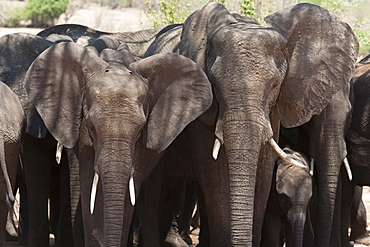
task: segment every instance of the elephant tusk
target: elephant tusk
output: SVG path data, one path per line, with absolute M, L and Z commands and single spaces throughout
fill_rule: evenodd
M 348 175 L 349 180 L 352 181 L 352 177 L 353 178 L 351 170 L 347 157 L 345 157 L 343 161 L 344 165 Z
M 212 155 L 215 161 L 216 160 L 217 160 L 219 152 L 221 145 L 221 143 L 219 139 L 217 138 L 216 138 L 214 143 Z
M 135 193 L 134 180 L 132 175 L 129 181 L 129 191 L 130 199 L 132 206 L 134 206 L 136 202 L 135 199 L 136 201 Z
M 311 156 L 310 163 L 310 167 L 309 172 L 310 170 L 310 175 L 313 176 L 314 172 L 314 160 Z
M 268 140 L 268 143 L 275 153 L 283 160 L 289 164 L 293 166 L 295 166 L 301 168 L 307 168 L 306 166 L 293 159 L 286 154 L 278 145 L 273 138 L 272 138 Z
M 62 146 L 58 141 L 56 151 L 56 160 L 57 164 L 60 164 L 61 158 L 63 148 L 63 144 Z
M 96 195 L 97 191 L 97 187 L 99 179 L 99 176 L 97 172 L 96 171 L 93 179 L 92 190 L 91 190 L 90 207 L 90 213 L 93 214 L 94 210 Z

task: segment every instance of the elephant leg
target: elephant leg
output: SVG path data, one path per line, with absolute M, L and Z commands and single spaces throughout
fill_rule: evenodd
M 23 173 L 18 176 L 17 180 L 20 196 L 20 213 L 18 229 L 18 239 L 17 244 L 20 246 L 26 246 L 28 242 L 29 223 L 28 196 L 27 190 L 25 182 L 24 173 L 22 172 Z
M 209 230 L 209 222 L 206 208 L 205 201 L 203 193 L 199 190 L 197 194 L 198 196 L 198 207 L 200 219 L 202 223 L 201 222 L 199 233 L 199 243 L 196 247 L 211 247 L 211 239 Z
M 193 148 L 193 157 L 200 186 L 203 192 L 208 218 L 209 227 L 211 242 L 211 246 L 231 246 L 230 205 L 230 198 L 229 175 L 224 148 L 221 147 L 217 161 L 212 158 L 212 151 L 215 138 L 214 129 L 197 120 L 188 125 L 187 131 Z
M 5 149 L 5 158 L 6 166 L 8 174 L 12 188 L 14 188 L 16 180 L 19 161 L 19 151 L 20 143 L 5 143 L 4 147 Z M 0 246 L 5 246 L 6 238 L 6 224 L 8 216 L 9 209 L 6 200 L 7 188 L 3 172 L 1 170 L 0 175 L 0 219 Z
M 57 232 L 57 227 L 59 218 L 60 194 L 59 195 L 60 187 L 60 167 L 55 166 L 51 166 L 50 169 L 50 177 L 51 177 L 50 181 L 49 202 L 50 208 L 49 219 L 50 229 L 52 234 L 54 234 L 56 242 L 58 241 Z
M 312 117 L 310 121 L 310 152 L 314 158 L 317 175 L 317 181 L 318 191 L 316 216 L 315 239 L 315 246 L 340 246 L 340 235 L 333 234 L 340 234 L 340 230 L 331 228 L 339 226 L 333 224 L 333 219 L 340 217 L 340 211 L 335 212 L 335 208 L 337 193 L 338 179 L 343 160 L 347 154 L 347 149 L 344 137 L 349 125 L 351 110 L 351 106 L 348 100 L 349 90 L 349 86 L 335 94 L 329 103 L 321 113 Z M 332 236 L 331 231 L 334 230 Z
M 356 186 L 355 190 L 355 194 L 353 202 L 351 209 L 351 233 L 350 240 L 355 242 L 356 243 L 360 244 L 369 245 L 370 243 L 370 237 L 368 231 L 366 230 L 367 220 L 366 216 L 367 216 L 365 207 L 362 198 L 362 190 L 363 190 L 361 186 Z
M 192 245 L 192 240 L 189 235 L 190 233 L 190 226 L 194 209 L 197 201 L 197 197 L 196 195 L 198 188 L 198 183 L 195 181 L 187 181 L 186 183 L 184 204 L 181 216 L 180 215 L 179 226 L 179 230 L 181 234 L 181 236 L 188 245 Z
M 71 215 L 71 209 L 70 188 L 69 169 L 67 155 L 63 151 L 62 158 L 62 162 L 60 168 L 60 188 L 59 195 L 60 193 L 59 203 L 60 201 L 59 208 L 59 212 L 56 233 L 56 240 L 58 245 L 65 246 L 73 246 L 72 228 Z
M 176 177 L 171 177 L 169 181 L 169 188 L 161 216 L 161 236 L 164 232 L 165 239 L 165 243 L 170 246 L 176 246 L 178 247 L 183 246 L 187 247 L 187 243 L 181 238 L 179 231 L 179 226 L 178 221 L 182 211 L 182 206 L 185 194 L 184 195 L 185 183 L 183 179 Z
M 137 204 L 138 213 L 140 217 L 141 223 L 139 242 L 139 246 L 160 246 L 159 239 L 160 235 L 159 228 L 159 205 L 162 182 L 163 172 L 164 166 L 161 161 L 153 171 L 148 181 L 142 185 Z
M 103 218 L 104 214 L 103 209 L 103 191 L 101 181 L 98 182 L 95 201 L 94 206 L 95 204 L 93 213 L 90 212 L 90 204 L 91 192 L 94 175 L 94 171 L 93 167 L 95 154 L 92 149 L 83 153 L 80 157 L 79 167 L 79 171 L 81 194 L 81 210 L 83 222 L 84 236 L 84 243 L 86 247 L 91 246 L 99 246 L 104 244 L 99 242 L 103 235 Z
M 275 188 L 271 188 L 270 196 L 269 197 L 263 224 L 261 238 L 261 242 L 260 246 L 265 247 L 280 247 L 280 237 L 282 230 L 286 224 L 286 217 L 283 217 L 283 211 L 282 213 L 279 204 L 278 206 L 277 196 Z M 272 184 L 275 186 L 275 183 Z
M 50 135 L 42 139 L 37 139 L 27 134 L 24 135 L 22 160 L 28 196 L 29 230 L 28 246 L 49 246 L 49 233 L 48 210 L 48 199 L 49 191 L 50 171 L 49 148 L 49 141 Z

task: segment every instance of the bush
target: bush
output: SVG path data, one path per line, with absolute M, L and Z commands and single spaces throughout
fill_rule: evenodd
M 16 9 L 7 19 L 6 24 L 9 26 L 19 26 L 21 21 L 30 20 L 31 22 L 31 26 L 42 27 L 53 25 L 54 19 L 59 17 L 63 13 L 66 11 L 68 4 L 68 0 L 29 0 L 25 7 Z

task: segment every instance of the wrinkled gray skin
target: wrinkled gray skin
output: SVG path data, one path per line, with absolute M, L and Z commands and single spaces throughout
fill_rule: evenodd
M 277 160 L 271 189 L 265 215 L 262 233 L 261 246 L 271 247 L 276 246 L 283 246 L 284 241 L 280 241 L 285 239 L 287 247 L 292 246 L 303 246 L 304 229 L 306 221 L 306 215 L 308 212 L 308 206 L 312 195 L 313 189 L 312 178 L 309 171 L 308 160 L 304 155 L 289 148 L 284 148 L 284 151 L 299 162 L 308 168 L 304 169 L 292 166 L 280 159 Z
M 277 139 L 280 121 L 287 128 L 308 124 L 311 142 L 310 153 L 317 163 L 322 165 L 318 166 L 319 199 L 317 221 L 316 246 L 329 246 L 329 239 L 334 209 L 339 171 L 342 161 L 346 154 L 346 149 L 343 137 L 346 130 L 350 109 L 348 98 L 349 90 L 349 82 L 358 50 L 358 43 L 350 27 L 320 7 L 307 4 L 301 4 L 285 9 L 266 18 L 269 27 L 262 27 L 253 20 L 230 14 L 224 7 L 212 2 L 194 13 L 185 21 L 179 48 L 180 53 L 192 59 L 206 72 L 212 83 L 215 94 L 214 107 L 192 125 L 191 135 L 192 147 L 204 150 L 208 156 L 195 155 L 196 162 L 200 164 L 214 164 L 212 172 L 217 179 L 212 182 L 200 177 L 202 190 L 207 192 L 205 196 L 208 206 L 210 225 L 223 225 L 217 229 L 211 229 L 212 246 L 251 246 L 253 234 L 254 246 L 258 246 L 263 217 L 269 192 L 275 156 L 265 142 L 273 136 Z M 213 161 L 211 155 L 213 143 L 216 136 L 223 144 L 217 161 Z M 199 168 L 199 177 L 203 176 L 200 172 L 210 173 L 209 165 Z M 154 35 L 145 37 L 145 42 L 156 37 L 156 31 Z M 134 55 L 141 55 L 130 47 Z M 223 188 L 214 190 L 215 184 Z M 210 117 L 217 115 L 217 122 Z M 224 201 L 221 208 L 219 201 Z
M 28 97 L 23 82 L 24 76 L 28 68 L 36 57 L 43 51 L 54 44 L 54 43 L 34 35 L 23 33 L 4 35 L 0 39 L 0 79 L 12 89 L 20 100 L 27 119 L 27 127 L 22 142 L 22 151 L 21 155 L 23 167 L 23 177 L 27 190 L 27 195 L 21 187 L 21 206 L 22 222 L 28 217 L 29 221 L 29 225 L 21 225 L 22 229 L 22 233 L 19 239 L 19 244 L 28 244 L 28 246 L 47 246 L 49 241 L 48 202 L 51 164 L 56 164 L 55 157 L 49 154 L 55 154 L 56 145 L 56 141 L 48 134 L 42 120 L 35 110 L 34 106 L 29 104 Z M 56 238 L 59 243 L 71 243 L 71 238 L 67 233 L 70 228 L 67 223 L 62 223 L 63 226 L 60 232 L 63 232 L 66 237 L 65 239 L 60 238 L 56 231 Z M 69 219 L 68 204 L 62 203 L 60 209 L 60 219 L 65 220 Z M 39 127 L 35 136 L 28 135 L 29 130 L 34 123 Z M 25 204 L 28 204 L 28 212 L 25 212 Z M 69 192 L 65 188 L 60 191 Z M 61 167 L 67 166 L 67 163 Z
M 354 98 L 352 119 L 349 132 L 346 137 L 348 152 L 348 159 L 354 179 L 350 183 L 346 175 L 342 176 L 343 186 L 344 196 L 342 200 L 342 218 L 343 222 L 342 233 L 342 243 L 349 243 L 348 234 L 344 233 L 344 228 L 349 225 L 349 215 L 350 205 L 346 204 L 346 202 L 352 202 L 355 195 L 356 185 L 365 186 L 370 185 L 370 109 L 370 80 L 369 76 L 370 66 L 369 57 L 366 57 L 357 64 L 352 80 L 353 86 L 353 98 Z
M 253 246 L 259 246 L 261 228 L 270 187 L 275 156 L 266 143 L 271 137 L 278 137 L 279 121 L 285 127 L 291 128 L 308 123 L 311 143 L 310 153 L 317 164 L 318 185 L 317 226 L 315 234 L 315 246 L 338 246 L 336 237 L 329 245 L 339 172 L 346 150 L 344 139 L 351 108 L 349 101 L 349 83 L 358 50 L 356 38 L 350 27 L 321 7 L 308 4 L 297 4 L 264 18 L 270 27 L 264 27 L 249 21 L 239 21 L 220 4 L 210 3 L 190 16 L 185 22 L 179 47 L 180 53 L 194 60 L 207 74 L 214 88 L 215 98 L 219 104 L 217 121 L 214 135 L 223 143 L 220 155 L 224 152 L 226 156 L 224 166 L 228 171 L 217 176 L 225 176 L 222 180 L 229 181 L 227 193 L 220 189 L 225 207 L 219 209 L 216 204 L 208 203 L 210 199 L 205 195 L 207 211 L 210 220 L 218 214 L 229 216 L 219 229 L 210 229 L 212 246 Z M 212 162 L 211 156 L 213 140 L 201 139 L 208 150 L 209 156 L 202 163 Z
M 64 35 L 68 36 L 72 38 L 74 42 L 80 43 L 86 45 L 90 44 L 99 38 L 104 37 L 110 37 L 114 39 L 123 43 L 126 43 L 131 53 L 135 56 L 139 57 L 143 57 L 145 53 L 154 40 L 161 29 L 150 29 L 133 32 L 119 32 L 115 33 L 103 32 L 81 25 L 75 24 L 61 24 L 63 25 L 58 25 L 47 28 L 37 34 L 39 36 L 46 38 L 52 34 Z
M 2 82 L 0 82 L 0 164 L 6 166 L 7 176 L 10 180 L 11 188 L 14 189 L 18 168 L 20 164 L 19 159 L 22 135 L 25 129 L 26 120 L 25 119 L 25 115 L 21 104 L 18 98 L 10 88 Z M 5 246 L 6 238 L 6 232 L 5 228 L 8 212 L 8 207 L 6 201 L 6 199 L 8 192 L 3 171 L 1 168 L 0 177 L 0 231 L 0 246 Z
M 50 48 L 40 55 L 28 70 L 25 81 L 30 98 L 51 134 L 65 147 L 75 149 L 80 164 L 81 196 L 82 216 L 85 235 L 85 246 L 120 246 L 126 244 L 133 209 L 128 194 L 128 182 L 133 173 L 136 194 L 138 193 L 145 174 L 134 174 L 137 164 L 145 165 L 149 174 L 156 164 L 163 152 L 183 129 L 188 124 L 205 111 L 211 103 L 212 96 L 210 84 L 205 75 L 190 59 L 174 54 L 162 54 L 137 61 L 126 48 L 120 50 L 106 49 L 99 54 L 95 51 L 73 43 L 61 43 Z M 94 212 L 90 213 L 90 198 L 94 173 L 100 175 Z M 152 155 L 143 157 L 142 153 Z
M 71 213 L 69 207 L 69 190 L 70 184 L 75 186 L 79 181 L 74 170 L 71 170 L 70 178 L 68 178 L 68 169 L 78 167 L 78 162 L 70 150 L 63 151 L 61 164 L 58 167 L 55 160 L 56 146 L 56 141 L 48 132 L 41 118 L 37 112 L 33 104 L 28 100 L 28 96 L 23 82 L 25 73 L 31 64 L 38 55 L 47 48 L 55 44 L 38 36 L 24 33 L 19 33 L 2 36 L 0 39 L 0 71 L 1 78 L 16 94 L 19 98 L 25 111 L 27 118 L 27 129 L 22 142 L 23 148 L 22 156 L 23 164 L 23 176 L 27 189 L 27 198 L 24 190 L 21 194 L 22 198 L 21 202 L 22 214 L 26 213 L 24 209 L 24 203 L 27 202 L 28 206 L 28 216 L 23 215 L 23 219 L 29 217 L 29 226 L 23 225 L 22 234 L 19 240 L 19 244 L 27 244 L 30 246 L 44 246 L 48 244 L 49 240 L 48 201 L 50 179 L 54 185 L 60 179 L 54 176 L 61 176 L 60 191 L 53 191 L 50 196 L 55 192 L 57 196 L 60 196 L 59 217 L 56 229 L 52 229 L 58 243 L 65 246 L 72 245 L 71 227 L 70 223 Z M 56 42 L 69 42 L 72 40 L 68 37 L 59 35 L 53 35 L 48 38 Z M 94 50 L 103 49 L 102 40 L 98 40 L 92 43 L 90 49 Z M 117 47 L 118 41 L 114 41 L 106 39 L 105 47 Z M 72 198 L 71 206 L 74 212 L 77 206 L 78 198 Z M 61 174 L 50 174 L 51 170 L 60 170 Z M 72 213 L 72 222 L 75 216 Z M 59 183 L 56 188 L 59 189 Z

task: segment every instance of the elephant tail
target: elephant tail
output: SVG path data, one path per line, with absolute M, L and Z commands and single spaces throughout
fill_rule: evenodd
M 7 169 L 5 157 L 5 146 L 4 135 L 1 130 L 0 132 L 0 158 L 1 168 L 5 181 L 7 189 L 7 202 L 8 200 L 12 207 L 13 205 L 15 200 L 9 176 Z

